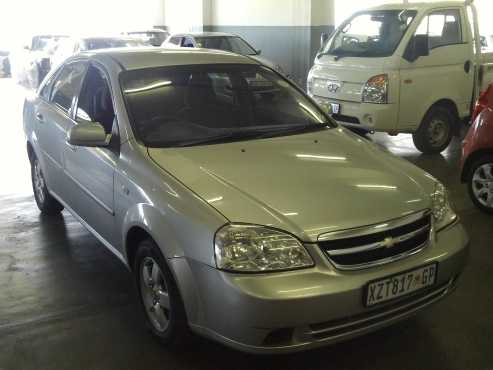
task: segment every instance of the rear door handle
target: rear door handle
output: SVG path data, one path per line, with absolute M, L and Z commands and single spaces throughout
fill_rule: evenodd
M 41 113 L 37 112 L 35 115 L 37 120 L 41 123 L 44 123 L 44 117 Z

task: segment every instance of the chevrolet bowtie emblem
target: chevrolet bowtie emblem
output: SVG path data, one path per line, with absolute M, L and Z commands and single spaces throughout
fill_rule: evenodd
M 394 247 L 396 243 L 393 237 L 388 237 L 387 238 L 386 237 L 382 243 L 382 247 L 387 248 L 387 249 L 390 248 Z

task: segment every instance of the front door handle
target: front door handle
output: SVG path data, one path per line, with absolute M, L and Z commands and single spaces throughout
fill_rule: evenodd
M 470 72 L 471 68 L 471 63 L 472 65 L 471 60 L 470 62 L 469 60 L 465 62 L 464 67 L 464 71 L 468 74 Z
M 41 113 L 37 112 L 35 116 L 37 117 L 35 118 L 39 121 L 37 122 L 44 123 L 44 117 Z

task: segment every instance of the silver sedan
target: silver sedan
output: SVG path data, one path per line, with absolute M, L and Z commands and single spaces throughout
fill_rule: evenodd
M 468 237 L 447 199 L 447 192 L 437 179 L 335 124 L 304 92 L 275 71 L 247 57 L 221 52 L 198 50 L 133 49 L 86 53 L 70 58 L 46 78 L 36 95 L 27 99 L 24 109 L 24 121 L 35 199 L 42 213 L 53 216 L 65 208 L 134 273 L 147 323 L 152 333 L 167 344 L 177 343 L 192 331 L 243 351 L 258 353 L 289 352 L 327 345 L 375 330 L 407 317 L 448 295 L 455 287 L 466 260 Z

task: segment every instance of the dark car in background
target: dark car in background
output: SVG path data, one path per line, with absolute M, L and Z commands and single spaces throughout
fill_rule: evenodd
M 469 192 L 472 200 L 482 211 L 493 214 L 493 85 L 490 85 L 486 91 L 482 92 L 475 106 L 473 117 L 473 124 L 468 133 L 463 143 L 462 168 L 462 181 L 468 185 Z

